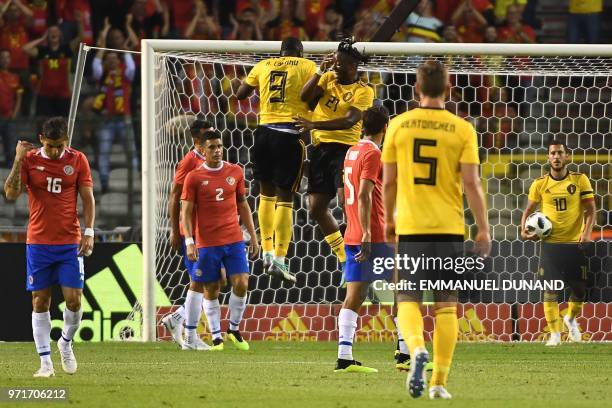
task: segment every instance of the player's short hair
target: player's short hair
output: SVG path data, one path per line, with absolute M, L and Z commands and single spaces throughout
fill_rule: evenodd
M 560 139 L 554 138 L 554 137 L 548 142 L 547 147 L 547 151 L 551 152 L 550 151 L 550 146 L 557 145 L 561 145 L 564 147 L 564 151 L 565 153 L 569 153 L 569 150 L 566 143 Z
M 214 126 L 210 121 L 201 119 L 196 119 L 191 123 L 190 128 L 190 132 L 192 137 L 202 141 L 204 140 L 203 136 L 207 133 L 205 132 L 214 131 Z
M 435 60 L 429 60 L 420 65 L 417 71 L 417 82 L 420 88 L 420 92 L 426 96 L 436 98 L 444 95 L 448 84 L 448 71 L 444 64 Z
M 281 44 L 280 55 L 283 56 L 303 56 L 303 46 L 302 41 L 295 37 L 288 37 L 283 40 Z
M 213 129 L 214 130 L 206 130 L 202 135 L 201 139 L 203 143 L 204 143 L 209 140 L 218 139 L 222 139 L 221 135 L 218 131 Z
M 366 56 L 355 47 L 352 45 L 355 43 L 354 38 L 350 37 L 341 40 L 338 46 L 337 52 L 344 54 L 352 58 L 357 64 L 361 63 L 365 63 L 368 61 L 368 57 Z
M 380 105 L 381 106 L 373 106 L 367 109 L 363 114 L 363 124 L 364 130 L 366 135 L 375 135 L 381 132 L 388 123 L 389 121 L 389 112 L 384 106 Z
M 60 116 L 50 118 L 43 123 L 41 133 L 44 138 L 52 140 L 60 140 L 68 137 L 68 131 L 67 122 L 65 118 Z

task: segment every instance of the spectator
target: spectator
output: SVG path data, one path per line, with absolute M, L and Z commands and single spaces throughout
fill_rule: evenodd
M 319 24 L 319 29 L 315 38 L 316 40 L 321 41 L 335 41 L 340 39 L 343 35 L 343 18 L 339 11 L 333 6 L 329 6 L 325 12 L 324 19 Z
M 324 18 L 327 8 L 334 2 L 331 0 L 306 0 L 305 5 L 305 29 L 307 34 L 309 38 L 316 38 L 318 33 L 320 23 Z
M 11 62 L 10 69 L 14 71 L 18 71 L 22 73 L 21 78 L 23 82 L 27 78 L 27 73 L 29 65 L 28 55 L 21 48 L 29 41 L 29 37 L 25 27 L 25 20 L 24 16 L 31 17 L 33 12 L 19 0 L 11 0 L 4 4 L 0 12 L 0 48 L 7 49 L 11 52 Z
M 227 39 L 232 40 L 255 40 L 259 41 L 263 39 L 262 29 L 260 20 L 256 13 L 255 9 L 251 8 L 246 8 L 242 10 L 237 19 L 233 15 L 230 15 L 230 19 L 232 26 L 232 30 Z
M 494 26 L 487 26 L 484 30 L 484 34 L 483 38 L 485 43 L 496 43 L 498 39 L 498 35 L 497 30 Z
M 279 11 L 278 16 L 267 24 L 268 31 L 267 35 L 269 40 L 281 40 L 288 37 L 294 37 L 303 40 L 307 40 L 308 38 L 303 26 L 304 22 L 303 18 L 304 14 L 304 0 L 298 0 L 295 2 L 288 0 L 281 0 L 280 13 Z
M 568 43 L 580 43 L 583 39 L 585 43 L 595 44 L 600 42 L 600 18 L 603 8 L 603 0 L 570 0 L 569 9 L 569 15 L 567 29 L 567 35 Z
M 93 77 L 98 83 L 98 94 L 93 103 L 93 110 L 100 113 L 105 117 L 97 132 L 98 146 L 98 167 L 100 174 L 100 180 L 103 193 L 108 192 L 110 168 L 110 155 L 113 142 L 116 138 L 120 140 L 132 161 L 132 166 L 137 170 L 138 162 L 134 140 L 131 136 L 132 132 L 131 124 L 129 119 L 131 114 L 130 103 L 132 84 L 135 73 L 135 63 L 130 53 L 123 53 L 123 65 L 118 52 L 99 50 L 96 55 L 93 62 Z
M 181 38 L 183 34 L 192 20 L 193 16 L 196 11 L 196 3 L 201 3 L 203 0 L 164 0 L 163 7 L 164 24 L 162 30 L 162 37 Z
M 498 28 L 498 38 L 499 42 L 512 43 L 535 43 L 536 38 L 535 31 L 529 26 L 522 23 L 522 12 L 519 6 L 515 4 L 511 4 L 508 8 L 506 15 L 506 24 Z
M 184 37 L 188 39 L 201 40 L 219 40 L 221 37 L 221 30 L 215 19 L 208 14 L 207 6 L 202 2 L 198 1 L 196 4 L 196 9 L 194 15 L 184 33 Z
M 526 4 L 527 4 L 527 0 L 495 0 L 494 5 L 494 11 L 496 23 L 497 25 L 501 25 L 505 21 L 507 17 L 508 7 L 515 4 L 517 8 L 520 15 L 522 15 L 524 9 Z
M 450 43 L 459 43 L 464 42 L 462 37 L 458 34 L 456 27 L 452 25 L 448 25 L 444 27 L 443 34 L 443 42 Z
M 130 30 L 132 32 L 137 42 L 136 49 L 140 50 L 140 40 L 146 38 L 158 38 L 160 37 L 164 21 L 163 20 L 163 8 L 160 0 L 153 0 L 154 9 L 151 13 L 147 11 L 148 0 L 135 0 L 131 10 L 131 16 L 126 17 L 126 28 L 128 31 L 128 35 L 131 36 Z
M 56 0 L 56 13 L 60 28 L 63 34 L 63 38 L 69 40 L 79 35 L 81 41 L 88 45 L 94 45 L 94 39 L 92 21 L 92 12 L 89 0 Z
M 494 8 L 491 0 L 446 0 L 444 1 L 439 1 L 435 2 L 435 7 L 434 16 L 445 23 L 451 22 L 458 10 L 463 9 L 466 2 L 470 4 L 474 9 L 479 11 L 487 21 L 488 24 L 494 25 L 495 21 Z
M 41 38 L 32 41 L 24 46 L 23 50 L 33 58 L 37 59 L 39 79 L 37 89 L 36 114 L 40 116 L 68 116 L 71 94 L 71 88 L 69 79 L 73 52 L 80 40 L 80 37 L 74 38 L 69 45 L 62 44 L 62 34 L 58 25 L 52 25 Z M 47 46 L 40 46 L 46 41 Z
M 15 150 L 15 141 L 12 133 L 11 120 L 15 118 L 20 110 L 23 90 L 20 84 L 19 76 L 9 71 L 11 52 L 5 48 L 0 51 L 0 134 L 2 140 L 6 163 L 8 167 L 12 166 Z
M 408 18 L 406 21 L 406 32 L 407 30 L 406 42 L 417 42 L 421 43 L 426 42 L 440 42 L 441 38 L 439 32 L 443 26 L 443 23 L 433 15 L 433 4 L 432 0 L 421 0 L 416 9 Z
M 33 0 L 29 2 L 29 7 L 32 12 L 32 15 L 29 22 L 29 34 L 32 38 L 36 38 L 41 37 L 46 33 L 48 26 L 47 24 L 49 19 L 49 6 L 48 1 L 44 0 Z
M 375 16 L 373 11 L 369 9 L 364 9 L 359 12 L 357 21 L 353 29 L 353 35 L 357 41 L 369 41 L 378 29 L 378 24 L 375 19 Z
M 474 5 L 473 0 L 464 0 L 458 8 L 454 12 L 451 19 L 451 24 L 457 27 L 457 31 L 465 43 L 478 43 L 483 42 L 483 33 L 484 29 L 487 25 L 487 20 L 483 15 Z
M 111 26 L 109 18 L 107 16 L 104 21 L 104 26 L 98 36 L 98 47 L 105 48 L 107 47 L 112 49 L 127 50 L 132 50 L 138 45 L 137 37 L 136 39 L 134 32 L 128 39 L 120 28 Z M 131 15 L 129 15 L 130 21 L 126 17 L 126 26 L 131 25 Z

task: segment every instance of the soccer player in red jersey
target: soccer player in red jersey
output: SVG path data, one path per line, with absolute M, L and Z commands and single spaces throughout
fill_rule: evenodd
M 184 156 L 177 166 L 169 199 L 169 215 L 171 227 L 171 233 L 170 240 L 173 250 L 177 252 L 182 252 L 185 267 L 188 271 L 192 268 L 194 263 L 188 259 L 184 242 L 184 235 L 183 226 L 180 220 L 180 201 L 186 176 L 191 171 L 201 166 L 205 162 L 203 136 L 206 132 L 210 132 L 214 131 L 213 124 L 206 120 L 194 120 L 190 126 L 190 131 L 194 144 L 194 148 Z M 185 320 L 185 309 L 182 304 L 177 310 L 162 319 L 162 323 L 172 335 L 173 340 L 182 346 L 183 325 Z M 224 287 L 226 283 L 225 276 L 225 271 L 222 267 L 221 276 L 220 287 Z M 196 214 L 194 211 L 192 221 L 195 226 L 196 220 Z
M 221 265 L 224 265 L 232 287 L 229 303 L 229 326 L 227 336 L 239 350 L 248 350 L 249 346 L 238 330 L 246 305 L 249 269 L 242 232 L 236 214 L 238 213 L 250 236 L 248 252 L 254 260 L 260 252 L 250 207 L 246 199 L 243 171 L 241 167 L 222 160 L 223 148 L 221 136 L 215 130 L 203 134 L 205 161 L 202 166 L 187 175 L 182 194 L 182 207 L 181 218 L 184 228 L 187 257 L 196 264 L 189 272 L 191 280 L 185 303 L 186 315 L 186 334 L 182 349 L 206 350 L 211 348 L 198 337 L 196 330 L 200 318 L 203 301 L 207 311 L 215 311 L 206 317 L 213 337 L 213 350 L 223 350 L 223 341 L 221 336 L 219 296 L 220 287 L 219 282 Z M 197 222 L 194 229 L 192 214 L 197 210 Z
M 358 312 L 366 296 L 368 287 L 374 280 L 385 279 L 390 280 L 391 271 L 378 272 L 373 263 L 373 257 L 393 257 L 393 249 L 385 245 L 382 193 L 382 170 L 380 145 L 383 140 L 389 118 L 388 112 L 383 106 L 369 108 L 364 112 L 363 121 L 365 135 L 358 143 L 347 151 L 344 162 L 344 179 L 345 211 L 347 218 L 347 226 L 344 238 L 347 258 L 345 272 L 347 287 L 346 296 L 338 317 L 339 338 L 338 347 L 338 357 L 335 372 L 361 372 L 366 373 L 377 372 L 376 369 L 363 366 L 353 358 L 352 345 L 357 324 Z
M 60 116 L 46 120 L 39 137 L 43 148 L 33 149 L 33 144 L 23 141 L 18 142 L 13 167 L 4 185 L 4 190 L 8 200 L 16 200 L 25 187 L 28 193 L 30 215 L 27 236 L 26 258 L 27 262 L 27 290 L 32 292 L 33 311 L 32 316 L 33 337 L 42 365 L 33 377 L 50 377 L 54 375 L 50 343 L 51 320 L 49 311 L 51 299 L 51 286 L 60 284 L 66 304 L 63 314 L 64 324 L 61 337 L 57 343 L 61 356 L 62 368 L 69 374 L 74 374 L 78 367 L 72 348 L 72 339 L 79 327 L 82 315 L 81 298 L 84 281 L 83 255 L 89 256 L 93 249 L 95 206 L 92 181 L 89 164 L 84 154 L 67 146 L 68 138 L 66 120 Z M 82 198 L 84 213 L 84 232 L 80 228 L 77 207 L 77 194 Z

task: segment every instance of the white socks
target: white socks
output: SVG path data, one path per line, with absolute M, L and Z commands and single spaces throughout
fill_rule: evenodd
M 185 320 L 186 316 L 185 306 L 181 305 L 173 314 L 172 312 L 172 318 L 180 324 L 178 325 L 182 325 Z
M 234 331 L 239 330 L 239 326 L 242 319 L 243 315 L 246 305 L 247 296 L 242 297 L 238 297 L 232 290 L 229 301 L 229 305 L 230 314 L 229 316 L 230 320 L 229 325 L 229 329 Z
M 394 323 L 396 327 L 398 339 L 399 349 L 400 353 L 410 355 L 409 349 L 405 341 L 404 340 L 402 335 L 400 331 L 400 326 L 399 328 L 397 317 L 394 317 Z
M 213 340 L 221 337 L 221 326 L 220 322 L 221 316 L 220 304 L 218 299 L 210 300 L 203 298 L 203 307 L 209 327 Z
M 61 336 L 64 343 L 69 343 L 73 338 L 80 325 L 83 312 L 81 307 L 77 312 L 70 311 L 66 306 L 63 313 L 63 328 Z
M 338 359 L 353 360 L 352 349 L 353 340 L 357 325 L 358 314 L 350 309 L 342 308 L 340 311 L 338 318 L 339 337 L 338 346 Z
M 50 312 L 45 312 L 40 313 L 32 312 L 32 321 L 33 335 L 37 351 L 39 354 L 42 365 L 52 366 L 50 341 L 51 323 Z
M 191 342 L 195 340 L 197 336 L 196 330 L 201 316 L 202 308 L 203 294 L 201 293 L 190 290 L 188 290 L 184 306 L 185 312 L 185 326 L 187 338 L 187 341 Z

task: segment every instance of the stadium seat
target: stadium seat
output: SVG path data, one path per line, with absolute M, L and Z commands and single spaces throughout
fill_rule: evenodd
M 108 193 L 102 195 L 99 201 L 100 213 L 101 216 L 119 217 L 126 216 L 128 212 L 128 197 L 126 193 Z
M 101 187 L 100 176 L 98 171 L 94 169 L 91 170 L 92 176 L 94 194 L 99 194 L 101 191 Z
M 16 217 L 25 218 L 27 219 L 29 215 L 28 198 L 27 194 L 21 194 L 16 201 L 15 206 L 15 215 Z
M 111 171 L 109 177 L 109 192 L 128 192 L 128 182 L 129 170 L 126 168 L 117 168 L 112 170 Z M 140 173 L 134 170 L 132 173 L 133 186 L 132 184 L 133 192 L 141 191 L 141 184 Z

